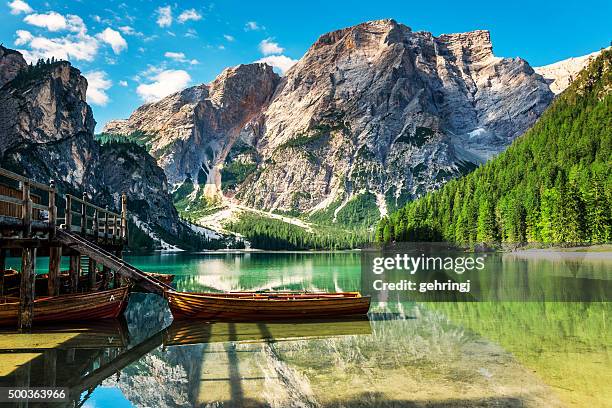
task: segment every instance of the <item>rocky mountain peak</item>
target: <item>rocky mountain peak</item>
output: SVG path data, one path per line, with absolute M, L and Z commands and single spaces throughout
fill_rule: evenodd
M 121 192 L 127 193 L 129 206 L 132 216 L 130 220 L 150 230 L 163 231 L 169 236 L 177 237 L 185 227 L 181 224 L 168 192 L 165 174 L 150 155 L 137 146 L 117 143 L 102 145 L 94 139 L 95 123 L 91 109 L 86 101 L 87 81 L 76 68 L 66 61 L 52 62 L 40 62 L 32 66 L 26 65 L 18 51 L 1 49 L 0 63 L 4 78 L 11 78 L 0 89 L 0 159 L 2 166 L 18 172 L 43 183 L 53 179 L 62 193 L 80 194 L 86 192 L 97 203 L 102 206 L 106 204 L 115 209 L 119 208 Z M 15 75 L 14 69 L 5 69 L 9 66 L 20 67 Z
M 562 92 L 577 78 L 578 74 L 596 58 L 601 54 L 602 50 L 582 56 L 569 58 L 549 65 L 534 68 L 537 73 L 543 76 L 549 85 L 551 90 L 556 94 L 560 94 Z
M 281 79 L 268 64 L 255 63 L 236 66 L 226 69 L 208 85 L 199 85 L 169 96 L 157 102 L 144 105 L 139 108 L 126 120 L 110 121 L 104 128 L 103 132 L 127 136 L 134 135 L 147 143 L 148 149 L 165 171 L 171 184 L 177 185 L 188 179 L 196 180 L 202 187 L 206 186 L 206 194 L 216 196 L 220 190 L 220 169 L 231 147 L 241 131 L 246 125 L 262 112 L 264 106 L 268 104 Z
M 373 39 L 375 42 L 379 41 L 396 42 L 402 34 L 411 31 L 410 27 L 398 23 L 392 19 L 383 19 L 365 22 L 357 25 L 337 30 L 321 35 L 317 41 L 310 48 L 309 52 L 330 46 L 336 46 L 340 45 L 347 49 L 359 48 L 364 46 Z
M 0 103 L 3 107 L 0 129 L 5 136 L 0 141 L 0 154 L 12 147 L 22 144 L 55 142 L 71 138 L 78 134 L 92 134 L 96 124 L 91 109 L 86 102 L 87 81 L 76 68 L 66 61 L 52 62 L 31 66 L 25 65 L 12 80 L 6 83 L 0 93 Z
M 489 58 L 494 57 L 493 52 L 493 46 L 491 41 L 490 32 L 487 30 L 476 30 L 471 32 L 439 35 L 436 39 L 441 48 L 451 53 L 458 60 L 468 64 L 482 62 Z
M 25 68 L 27 65 L 26 61 L 20 53 L 0 45 L 0 88 L 5 84 L 15 78 L 21 69 Z
M 388 19 L 367 22 L 322 35 L 281 79 L 272 75 L 270 68 L 262 65 L 242 66 L 226 70 L 210 85 L 208 97 L 197 105 L 189 119 L 157 132 L 154 139 L 165 142 L 150 149 L 175 186 L 190 178 L 195 188 L 188 195 L 188 201 L 197 207 L 200 190 L 231 198 L 247 206 L 271 210 L 306 213 L 331 222 L 344 217 L 345 208 L 365 208 L 379 215 L 470 170 L 507 147 L 513 139 L 530 127 L 552 100 L 553 95 L 543 78 L 535 73 L 525 60 L 495 57 L 489 31 L 484 30 L 435 36 L 427 32 L 413 32 L 408 26 Z M 152 119 L 139 127 L 133 115 L 128 121 L 134 129 L 142 129 L 170 118 L 148 107 Z

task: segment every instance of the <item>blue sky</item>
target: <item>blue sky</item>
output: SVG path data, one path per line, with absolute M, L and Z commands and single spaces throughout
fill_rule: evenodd
M 226 67 L 266 59 L 281 71 L 300 58 L 312 43 L 323 33 L 372 19 L 392 18 L 417 30 L 431 31 L 435 35 L 479 29 L 490 29 L 495 54 L 504 57 L 523 57 L 533 66 L 543 65 L 574 56 L 584 55 L 609 45 L 612 38 L 612 1 L 544 2 L 518 0 L 510 2 L 475 1 L 404 1 L 398 2 L 370 1 L 246 2 L 242 1 L 150 1 L 92 0 L 70 1 L 4 0 L 0 7 L 0 40 L 7 47 L 24 50 L 28 59 L 51 55 L 70 60 L 89 80 L 88 100 L 94 109 L 98 132 L 109 119 L 124 118 L 145 101 L 154 100 L 174 90 L 212 80 Z

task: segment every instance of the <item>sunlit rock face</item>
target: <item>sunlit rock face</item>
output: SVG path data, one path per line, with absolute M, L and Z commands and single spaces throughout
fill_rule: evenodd
M 533 68 L 537 73 L 543 76 L 549 85 L 552 92 L 559 94 L 565 90 L 573 81 L 577 76 L 579 72 L 583 69 L 599 55 L 602 51 L 598 51 L 584 56 L 570 58 L 551 64 Z
M 281 80 L 263 65 L 242 66 L 224 71 L 212 84 L 191 88 L 136 110 L 128 120 L 111 122 L 104 128 L 107 132 L 127 135 L 139 132 L 146 134 L 149 149 L 168 176 L 170 182 L 177 185 L 188 178 L 209 191 L 222 189 L 225 195 L 249 206 L 271 210 L 310 212 L 323 209 L 336 213 L 352 198 L 367 193 L 382 212 L 418 195 L 436 188 L 448 180 L 466 172 L 506 148 L 511 141 L 530 127 L 554 97 L 545 80 L 520 58 L 500 58 L 493 54 L 489 32 L 481 31 L 435 36 L 427 32 L 415 32 L 391 19 L 365 23 L 326 34 L 317 40 L 295 66 Z
M 512 140 L 533 124 L 552 99 L 552 94 L 545 83 L 523 60 L 498 58 L 493 55 L 489 33 L 485 31 L 436 36 L 426 32 L 415 32 L 391 19 L 362 24 L 323 35 L 284 78 L 271 105 L 266 111 L 265 131 L 257 144 L 266 164 L 261 167 L 261 173 L 243 188 L 242 197 L 248 204 L 270 208 L 296 208 L 310 210 L 325 203 L 367 191 L 386 198 L 387 204 L 393 204 L 437 187 L 449 179 L 471 168 L 504 149 Z M 266 192 L 265 185 L 277 185 L 276 191 Z M 305 143 L 294 142 L 300 135 L 305 135 Z M 297 196 L 296 191 L 305 191 L 310 194 Z
M 0 88 L 5 84 L 10 81 L 16 77 L 19 71 L 27 65 L 26 61 L 20 53 L 0 45 Z
M 149 151 L 165 171 L 169 181 L 174 184 L 179 184 L 187 178 L 191 178 L 207 189 L 207 195 L 217 195 L 221 190 L 221 176 L 220 171 L 229 152 L 243 128 L 254 126 L 264 107 L 269 101 L 279 81 L 278 75 L 273 72 L 270 66 L 263 64 L 249 64 L 226 69 L 210 85 L 199 85 L 171 95 L 157 102 L 141 106 L 126 120 L 110 121 L 104 128 L 103 132 L 139 138 L 146 141 Z
M 108 205 L 112 209 L 119 209 L 121 192 L 127 193 L 130 210 L 143 222 L 176 234 L 179 227 L 179 219 L 167 190 L 167 181 L 164 173 L 144 149 L 120 144 L 100 145 L 94 138 L 95 121 L 90 107 L 86 102 L 87 82 L 78 69 L 63 61 L 28 69 L 19 52 L 4 49 L 0 50 L 0 78 L 7 81 L 0 90 L 0 150 L 1 166 L 12 170 L 44 183 L 54 180 L 61 192 L 79 194 L 84 191 L 99 205 Z

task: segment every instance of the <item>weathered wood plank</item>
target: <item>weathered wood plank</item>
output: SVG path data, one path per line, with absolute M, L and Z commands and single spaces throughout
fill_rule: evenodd
M 90 257 L 89 259 L 88 272 L 88 282 L 89 290 L 94 290 L 96 286 L 97 280 L 97 261 Z
M 23 201 L 22 210 L 23 232 L 23 236 L 27 238 L 31 236 L 32 232 L 32 224 L 31 226 L 32 218 L 32 201 L 30 195 L 30 184 L 26 182 L 22 182 L 22 197 Z
M 6 260 L 6 251 L 4 248 L 0 248 L 0 296 L 4 296 L 4 282 L 5 278 Z
M 80 255 L 70 255 L 70 265 L 69 269 L 70 281 L 70 293 L 77 293 L 78 291 L 79 272 L 80 268 Z
M 58 296 L 60 292 L 60 275 L 61 255 L 62 247 L 50 247 L 49 261 L 48 296 Z
M 35 294 L 34 279 L 36 255 L 36 248 L 24 248 L 22 254 L 21 282 L 20 287 L 20 299 L 18 317 L 18 326 L 19 330 L 26 330 L 31 328 L 33 320 L 33 307 Z

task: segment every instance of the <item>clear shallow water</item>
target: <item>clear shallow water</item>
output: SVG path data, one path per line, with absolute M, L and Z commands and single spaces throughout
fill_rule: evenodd
M 612 398 L 610 302 L 498 302 L 434 303 L 392 302 L 374 305 L 368 320 L 307 323 L 218 324 L 172 322 L 163 301 L 154 295 L 132 294 L 124 323 L 90 328 L 56 328 L 56 332 L 17 337 L 6 334 L 0 335 L 2 383 L 50 384 L 51 361 L 56 361 L 55 384 L 70 386 L 73 394 L 88 406 L 260 406 L 343 407 L 550 406 L 604 407 Z M 146 271 L 176 274 L 176 288 L 187 291 L 251 289 L 360 290 L 361 276 L 359 253 L 277 254 L 181 254 L 126 257 L 129 261 Z M 612 264 L 608 256 L 591 259 L 547 256 L 505 256 L 492 260 L 500 273 L 528 274 L 522 285 L 540 288 L 538 274 L 609 279 Z M 28 343 L 36 343 L 15 353 L 6 350 Z

